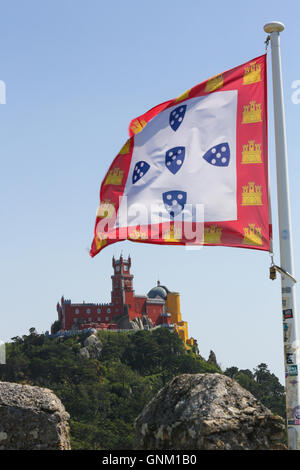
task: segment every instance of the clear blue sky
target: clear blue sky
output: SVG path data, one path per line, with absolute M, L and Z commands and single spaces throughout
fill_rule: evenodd
M 75 301 L 109 302 L 110 298 L 111 255 L 132 254 L 136 294 L 146 293 L 159 280 L 171 289 L 180 292 L 183 318 L 189 322 L 189 333 L 198 340 L 201 355 L 207 357 L 211 348 L 224 368 L 232 365 L 251 369 L 264 361 L 283 380 L 283 354 L 280 282 L 268 280 L 269 257 L 267 253 L 238 249 L 208 247 L 198 252 L 186 250 L 182 247 L 163 247 L 125 242 L 112 245 L 92 260 L 88 254 L 99 196 L 99 186 L 110 163 L 125 141 L 129 121 L 152 106 L 177 96 L 188 88 L 214 75 L 264 53 L 264 23 L 276 19 L 286 23 L 286 30 L 281 37 L 287 128 L 296 276 L 300 268 L 300 228 L 299 209 L 300 187 L 299 128 L 300 106 L 292 103 L 292 82 L 300 78 L 299 45 L 299 22 L 300 6 L 294 2 L 264 2 L 253 0 L 246 2 L 155 0 L 150 2 L 83 0 L 20 1 L 0 2 L 0 77 L 7 85 L 7 105 L 0 105 L 1 202 L 1 340 L 9 340 L 12 336 L 26 334 L 31 326 L 45 332 L 56 318 L 56 304 L 62 295 Z M 271 74 L 269 56 L 269 142 L 276 260 L 279 264 Z

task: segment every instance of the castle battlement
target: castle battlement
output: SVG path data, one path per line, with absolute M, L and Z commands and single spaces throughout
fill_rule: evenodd
M 244 227 L 244 236 L 243 243 L 249 245 L 257 245 L 261 246 L 263 244 L 262 239 L 262 231 L 261 227 L 258 227 L 254 224 L 248 224 L 248 227 Z
M 243 145 L 242 156 L 242 164 L 261 163 L 262 163 L 262 156 L 261 143 L 256 143 L 255 140 L 249 140 L 248 143 Z
M 130 147 L 130 139 L 128 139 L 121 149 L 119 153 L 119 154 L 123 155 L 129 153 Z
M 100 203 L 100 204 L 97 211 L 97 217 L 106 218 L 112 218 L 115 214 L 115 203 L 113 203 L 109 200 L 107 199 Z
M 124 171 L 119 169 L 120 168 L 117 168 L 110 170 L 107 176 L 104 184 L 107 185 L 109 184 L 114 185 L 121 185 L 122 183 L 123 178 L 124 174 Z
M 140 230 L 134 230 L 128 234 L 128 238 L 135 240 L 143 240 L 148 238 L 147 233 Z
M 257 185 L 256 186 L 254 182 L 249 182 L 248 185 L 243 186 L 242 189 L 242 206 L 262 205 L 262 200 L 261 185 Z
M 205 88 L 205 92 L 212 92 L 222 87 L 223 85 L 223 78 L 222 74 L 219 74 L 209 79 L 206 84 Z
M 221 238 L 222 230 L 221 228 L 214 225 L 212 225 L 209 227 L 204 229 L 204 243 L 217 244 L 221 242 Z
M 255 99 L 248 104 L 249 105 L 244 105 L 243 112 L 242 123 L 250 123 L 261 122 L 262 120 L 262 107 L 261 103 L 257 103 L 257 105 Z
M 131 128 L 131 132 L 132 130 L 133 134 L 137 134 L 138 133 L 146 126 L 147 122 L 144 120 L 135 119 L 132 123 Z
M 253 62 L 249 64 L 251 65 L 245 67 L 244 75 L 243 80 L 243 84 L 246 85 L 254 83 L 261 81 L 261 65 L 256 63 L 257 62 Z
M 182 230 L 181 226 L 179 227 L 177 227 L 172 224 L 171 226 L 170 224 L 170 229 L 166 230 L 163 235 L 163 239 L 167 242 L 170 242 L 175 243 L 180 241 L 182 237 Z

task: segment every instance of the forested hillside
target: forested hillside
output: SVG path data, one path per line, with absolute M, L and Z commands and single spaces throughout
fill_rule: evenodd
M 86 338 L 86 334 L 63 338 L 52 338 L 38 334 L 33 327 L 28 335 L 12 338 L 12 342 L 7 344 L 7 365 L 0 365 L 0 380 L 41 386 L 52 389 L 62 401 L 71 417 L 71 441 L 72 449 L 131 449 L 134 430 L 134 420 L 144 407 L 164 384 L 177 374 L 188 373 L 221 372 L 217 366 L 205 360 L 197 354 L 197 347 L 192 351 L 187 351 L 177 334 L 161 328 L 150 331 L 124 332 L 116 333 L 101 331 L 97 333 L 102 343 L 102 350 L 100 356 L 93 359 L 83 357 L 80 351 Z M 239 370 L 235 367 L 227 369 L 224 373 L 234 378 L 274 412 L 283 416 L 284 412 L 284 389 L 275 376 L 271 374 L 265 364 L 260 364 L 253 373 L 248 370 Z

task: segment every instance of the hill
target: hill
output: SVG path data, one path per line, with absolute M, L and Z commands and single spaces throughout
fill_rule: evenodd
M 161 327 L 152 331 L 118 332 L 99 331 L 97 335 L 102 343 L 102 350 L 99 357 L 93 359 L 84 357 L 81 353 L 87 334 L 83 334 L 61 338 L 51 338 L 37 332 L 33 327 L 28 335 L 12 338 L 12 342 L 7 344 L 7 365 L 0 365 L 0 380 L 40 386 L 50 388 L 62 401 L 71 416 L 70 425 L 72 449 L 131 449 L 134 432 L 134 420 L 155 394 L 174 376 L 185 373 L 222 372 L 218 366 L 211 361 L 205 361 L 198 353 L 196 344 L 193 350 L 186 350 L 182 341 L 177 334 Z M 275 376 L 271 374 L 265 364 L 260 364 L 254 372 L 233 367 L 226 370 L 225 374 L 231 376 L 277 414 L 284 416 L 284 388 Z

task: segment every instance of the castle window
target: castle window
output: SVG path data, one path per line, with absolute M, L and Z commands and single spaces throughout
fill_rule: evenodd
M 101 321 L 101 317 L 98 317 L 97 320 L 99 323 Z
M 109 319 L 109 317 L 105 317 L 105 321 L 108 321 Z
M 79 309 L 77 307 L 75 310 L 75 314 L 79 314 Z
M 111 309 L 109 307 L 107 310 L 107 313 L 111 313 Z
M 101 309 L 99 308 L 97 308 L 97 313 L 101 313 Z
M 125 265 L 124 267 L 124 271 L 128 271 L 128 266 Z
M 91 313 L 90 309 L 88 308 L 86 311 L 87 314 Z

